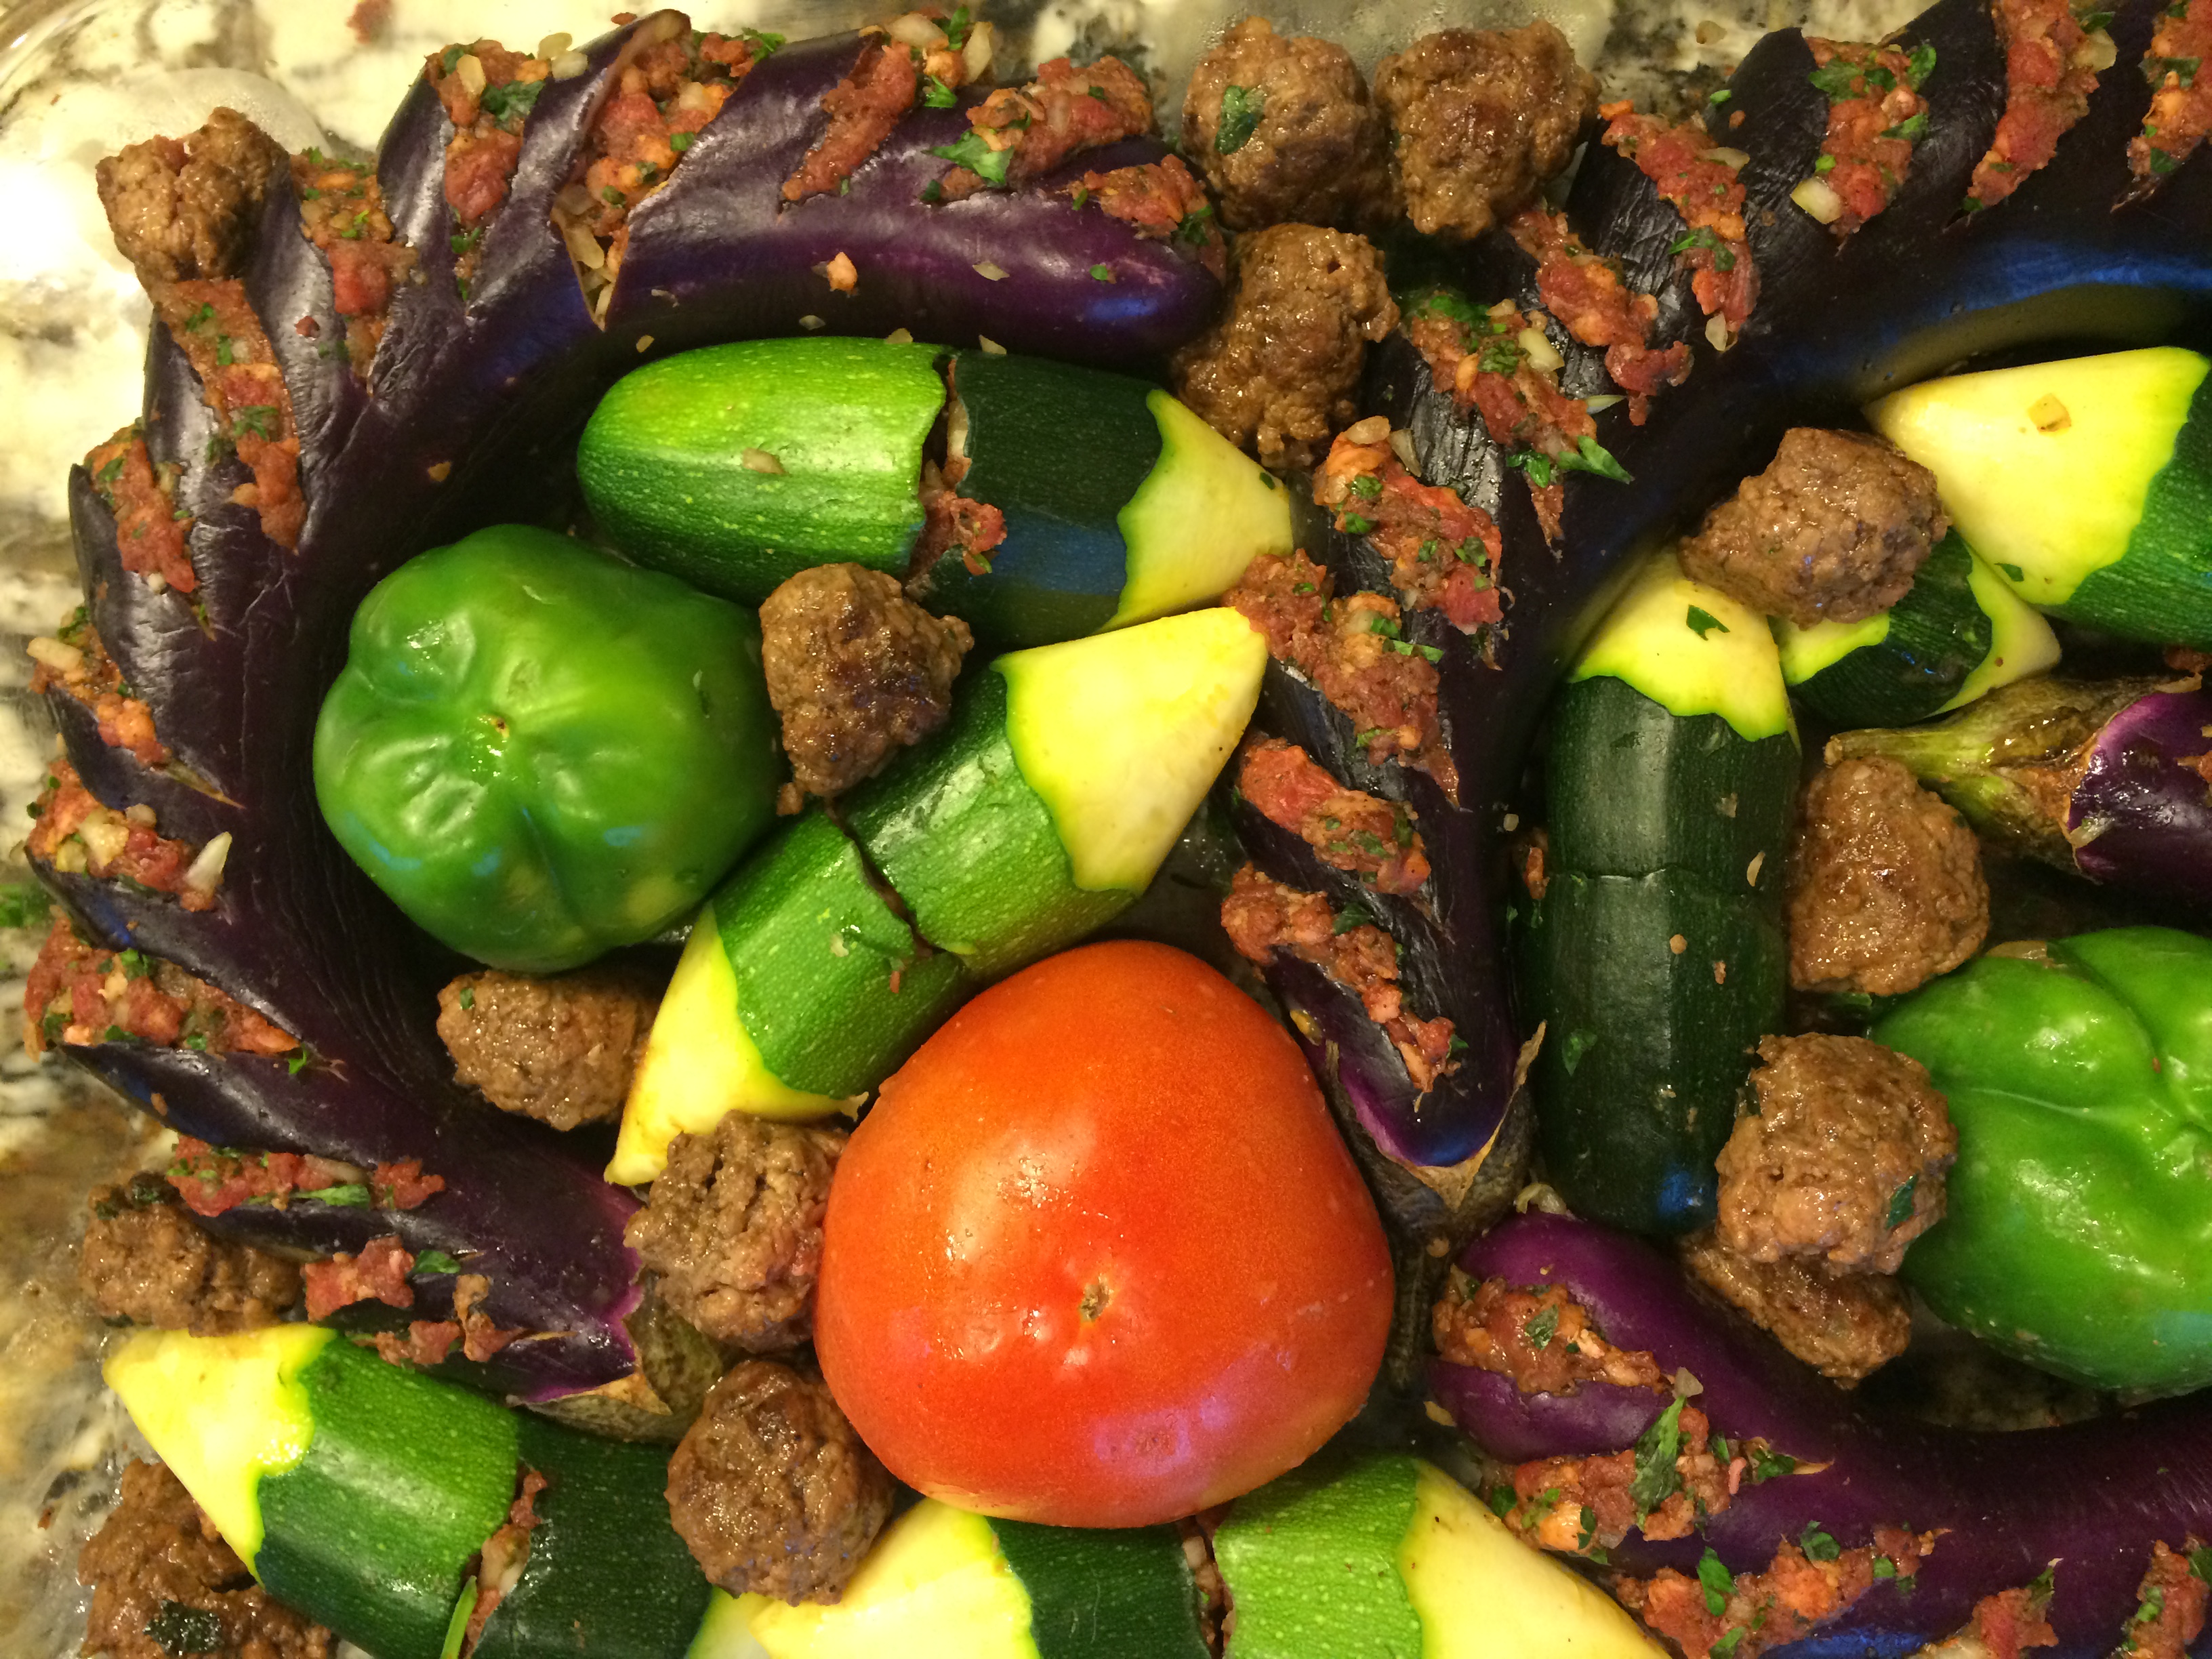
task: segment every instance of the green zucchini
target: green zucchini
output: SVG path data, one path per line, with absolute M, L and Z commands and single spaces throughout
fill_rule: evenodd
M 1218 607 L 1000 658 L 963 683 L 948 728 L 847 798 L 843 830 L 816 810 L 769 839 L 714 895 L 686 947 L 635 1073 L 607 1178 L 635 1185 L 658 1175 L 675 1133 L 704 1131 L 732 1109 L 787 1117 L 814 1117 L 847 1106 L 887 1076 L 956 1003 L 983 982 L 1071 944 L 1106 922 L 1140 896 L 1228 758 L 1254 709 L 1267 655 L 1263 640 L 1237 611 Z
M 1869 421 L 1907 454 L 1935 471 L 1945 509 L 1966 541 L 2034 607 L 2131 638 L 2212 649 L 2212 360 L 2180 348 L 2160 347 L 1942 378 L 1910 387 L 1869 406 Z
M 142 1330 L 109 1357 L 104 1373 L 138 1427 L 270 1593 L 383 1659 L 441 1659 L 474 1605 L 473 1559 L 507 1517 L 526 1468 L 544 1476 L 523 1574 L 487 1620 L 476 1655 L 495 1659 L 577 1650 L 611 1659 L 678 1659 L 694 1645 L 709 1609 L 710 1589 L 667 1520 L 664 1449 L 600 1440 L 509 1410 L 458 1387 L 382 1361 L 325 1328 L 293 1324 L 218 1338 Z
M 1212 601 L 1233 584 L 1252 557 L 1291 550 L 1291 502 L 1287 490 L 1164 391 L 1133 378 L 1033 358 L 952 353 L 931 346 L 823 337 L 752 341 L 682 353 L 632 372 L 607 393 L 587 424 L 578 450 L 578 475 L 599 527 L 623 553 L 717 592 L 756 605 L 787 576 L 814 564 L 847 559 L 908 578 L 933 610 L 960 615 L 990 645 L 1032 646 L 1134 623 Z M 949 554 L 924 574 L 912 568 L 925 520 L 918 491 L 939 422 L 969 464 L 956 493 L 1000 509 L 1006 538 L 974 565 Z
M 2058 661 L 2059 646 L 2049 625 L 1953 531 L 1939 542 L 1897 606 L 1857 623 L 1826 623 L 1802 628 L 1784 618 L 1773 621 L 1785 679 L 1796 697 L 1839 726 L 1892 726 L 1911 724 L 1965 705 L 2008 683 L 2046 671 Z
M 1545 785 L 1548 840 L 1540 886 L 1520 928 L 1520 987 L 1529 1024 L 1545 1026 L 1532 1079 L 1548 1177 L 1578 1213 L 1635 1231 L 1680 1233 L 1710 1222 L 1717 1194 L 1714 1158 L 1731 1130 L 1736 1097 L 1752 1065 L 1751 1045 L 1780 1026 L 1788 969 L 1780 919 L 1784 855 L 1799 764 L 1777 647 L 1763 617 L 1680 574 L 1670 555 L 1652 563 L 1603 625 L 1554 702 Z

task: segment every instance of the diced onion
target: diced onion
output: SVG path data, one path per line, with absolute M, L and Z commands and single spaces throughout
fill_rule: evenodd
M 124 817 L 132 823 L 143 828 L 152 829 L 156 826 L 158 820 L 155 809 L 151 805 L 143 803 L 136 803 L 125 810 Z
M 653 343 L 654 337 L 649 333 L 640 335 L 635 343 L 636 351 L 641 355 L 648 351 Z
M 1004 280 L 1009 273 L 1003 268 L 991 260 L 975 263 L 972 267 L 977 274 L 988 280 L 994 282 Z
M 1716 147 L 1701 152 L 1699 159 L 1724 165 L 1733 171 L 1741 170 L 1751 159 L 1747 152 L 1729 147 Z
M 2033 403 L 2027 412 L 2033 424 L 2041 432 L 2051 434 L 2065 431 L 2071 426 L 2070 411 L 2056 394 L 2045 393 Z
M 1386 442 L 1390 434 L 1391 428 L 1387 416 L 1377 415 L 1364 418 L 1346 428 L 1342 435 L 1345 441 L 1361 446 L 1368 446 Z
M 798 320 L 799 326 L 811 331 L 819 330 L 826 326 L 824 320 L 819 316 L 810 313 L 801 316 Z
M 1390 431 L 1389 441 L 1390 447 L 1401 464 L 1409 471 L 1418 471 L 1418 463 L 1416 448 L 1410 431 L 1403 428 Z
M 1825 178 L 1813 174 L 1802 181 L 1791 191 L 1790 200 L 1802 210 L 1822 224 L 1833 224 L 1843 216 L 1844 205 L 1839 195 Z
M 891 38 L 926 53 L 946 44 L 947 38 L 942 28 L 930 18 L 918 12 L 908 12 L 896 18 L 885 26 L 885 31 Z
M 553 59 L 549 68 L 550 77 L 556 81 L 568 81 L 583 75 L 589 69 L 589 59 L 583 52 L 571 50 Z
M 1003 356 L 1007 355 L 1006 348 L 989 337 L 978 334 L 979 348 L 987 355 Z
M 541 40 L 535 54 L 538 58 L 550 61 L 559 58 L 568 52 L 573 44 L 573 36 L 565 31 L 549 34 Z
M 454 67 L 454 75 L 471 94 L 478 96 L 486 89 L 488 83 L 487 75 L 479 58 L 472 53 L 465 53 L 458 59 Z
M 994 45 L 994 26 L 986 21 L 975 24 L 962 52 L 962 60 L 967 80 L 972 83 L 986 78 L 992 69 Z
M 84 658 L 82 650 L 54 638 L 41 636 L 29 640 L 26 650 L 34 661 L 65 676 L 74 673 L 82 667 Z
M 159 574 L 149 572 L 145 574 L 144 579 L 149 591 L 157 594 L 167 590 L 167 585 L 166 579 Z
M 647 46 L 661 44 L 673 40 L 689 31 L 689 19 L 680 12 L 663 10 L 647 18 L 631 39 L 640 46 Z
M 572 216 L 580 216 L 589 212 L 592 198 L 587 187 L 579 182 L 565 185 L 556 195 L 553 204 L 557 210 Z
M 80 823 L 77 833 L 87 850 L 92 867 L 96 871 L 102 870 L 124 853 L 128 844 L 130 832 L 122 818 L 95 815 Z
M 562 232 L 571 255 L 580 266 L 591 270 L 599 270 L 605 264 L 605 253 L 597 239 L 585 225 L 572 220 L 562 222 Z
M 902 327 L 893 331 L 885 337 L 886 343 L 896 344 L 906 344 L 914 343 L 914 337 L 910 330 Z
M 1499 301 L 1489 307 L 1487 314 L 1494 319 L 1509 319 L 1518 313 L 1517 302 L 1509 299 Z
M 1583 399 L 1586 410 L 1593 415 L 1618 404 L 1625 400 L 1620 394 L 1600 394 Z
M 1539 328 L 1531 326 L 1519 331 L 1516 337 L 1517 343 L 1533 367 L 1541 371 L 1555 371 L 1565 366 L 1565 360 L 1553 346 L 1544 331 Z
M 770 453 L 757 448 L 745 448 L 741 454 L 741 464 L 748 470 L 768 475 L 784 475 L 787 471 L 776 456 Z
M 213 894 L 220 885 L 233 841 L 232 832 L 226 831 L 217 835 L 204 845 L 184 873 L 181 883 L 187 890 L 198 894 Z
M 1717 352 L 1726 352 L 1735 343 L 1724 316 L 1717 313 L 1708 319 L 1705 332 L 1708 341 Z
M 2117 62 L 2118 53 L 2117 45 L 2108 30 L 2100 29 L 2087 34 L 2072 56 L 2075 65 L 2100 72 L 2110 68 Z

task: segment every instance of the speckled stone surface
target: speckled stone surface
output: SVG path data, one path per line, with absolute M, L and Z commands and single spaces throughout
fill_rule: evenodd
M 51 750 L 51 729 L 27 693 L 26 638 L 52 629 L 76 600 L 62 514 L 70 463 L 137 412 L 147 305 L 107 238 L 93 185 L 93 165 L 119 143 L 195 126 L 216 102 L 243 108 L 287 143 L 366 154 L 426 54 L 450 40 L 489 35 L 519 46 L 563 31 L 584 40 L 603 27 L 613 0 L 393 0 L 365 40 L 349 26 L 349 0 L 18 0 L 0 6 L 0 209 L 12 233 L 0 270 L 0 823 L 21 827 Z M 0 1654 L 40 1659 L 75 1652 L 83 1613 L 72 1578 L 76 1549 L 104 1511 L 130 1428 L 97 1382 L 100 1329 L 74 1297 L 74 1248 L 83 1190 L 151 1155 L 143 1118 L 58 1066 L 34 1066 L 21 1054 L 21 975 L 36 946 L 35 933 L 0 933 Z M 1382 4 L 1297 0 L 1267 10 L 1279 29 L 1339 38 L 1366 67 L 1430 27 L 1516 25 L 1540 15 L 1559 23 L 1613 96 L 1669 108 L 1715 85 L 1763 30 L 1795 24 L 1843 38 L 1868 39 L 1899 25 L 1917 8 L 1906 0 L 1390 0 Z M 1245 7 L 1208 0 L 1012 0 L 988 9 L 1002 32 L 1001 69 L 1071 50 L 1124 52 L 1151 72 L 1170 123 L 1191 64 Z M 702 27 L 754 26 L 801 35 L 866 21 L 891 9 L 864 0 L 742 0 L 696 11 Z M 24 877 L 13 830 L 0 833 L 0 883 Z

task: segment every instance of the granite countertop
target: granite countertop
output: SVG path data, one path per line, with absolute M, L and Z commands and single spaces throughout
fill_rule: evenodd
M 0 6 L 0 212 L 14 233 L 0 271 L 0 385 L 9 388 L 0 458 L 0 818 L 20 827 L 52 746 L 51 726 L 27 693 L 27 638 L 52 630 L 77 601 L 64 507 L 68 467 L 137 410 L 148 306 L 109 240 L 92 183 L 94 163 L 121 143 L 195 127 L 217 102 L 244 109 L 288 146 L 367 154 L 428 52 L 485 34 L 521 46 L 559 32 L 586 40 L 603 28 L 614 0 L 390 0 L 373 29 L 351 27 L 352 0 L 17 0 Z M 96 1379 L 100 1329 L 74 1297 L 74 1246 L 85 1188 L 143 1164 L 154 1146 L 141 1115 L 58 1065 L 33 1066 L 21 1054 L 21 977 L 36 948 L 36 932 L 0 930 L 0 1272 L 15 1290 L 0 1303 L 0 1652 L 31 1659 L 75 1652 L 83 1614 L 72 1574 L 76 1547 L 103 1514 L 131 1431 Z M 1560 25 L 1612 96 L 1666 107 L 1703 95 L 1765 30 L 1795 24 L 1845 39 L 1872 39 L 1911 15 L 1914 0 L 1468 0 L 1449 9 L 1454 25 L 1505 26 L 1543 15 Z M 1006 0 L 988 9 L 1001 31 L 1001 69 L 1072 50 L 1128 52 L 1152 74 L 1169 120 L 1191 65 L 1244 6 L 1218 0 Z M 1267 10 L 1278 28 L 1340 39 L 1364 66 L 1446 18 L 1434 0 L 1348 6 L 1337 0 L 1297 0 Z M 704 27 L 749 25 L 801 36 L 872 20 L 890 9 L 866 0 L 738 0 L 695 13 Z M 0 884 L 25 878 L 11 835 L 0 843 Z

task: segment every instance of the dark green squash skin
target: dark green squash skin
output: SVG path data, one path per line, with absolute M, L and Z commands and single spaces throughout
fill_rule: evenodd
M 1748 742 L 1717 714 L 1679 716 L 1620 679 L 1601 676 L 1571 683 L 1557 698 L 1546 777 L 1550 842 L 1520 935 L 1521 989 L 1528 1018 L 1547 1028 L 1532 1073 L 1538 1108 L 1538 1141 L 1550 1180 L 1578 1214 L 1642 1233 L 1681 1233 L 1711 1223 L 1717 1206 L 1716 1156 L 1729 1135 L 1758 1038 L 1782 1027 L 1788 958 L 1781 922 L 1783 866 L 1798 770 L 1797 744 L 1788 732 Z
M 1199 1623 L 1200 1595 L 1176 1528 L 1169 1525 L 1128 1529 L 1071 1528 L 996 1519 L 989 1522 L 1000 1549 L 1031 1599 L 1031 1636 L 1042 1659 L 1121 1659 L 1140 1653 L 1146 1659 L 1204 1659 L 1209 1651 Z
M 1915 577 L 1912 587 L 1889 613 L 1889 631 L 1881 642 L 1856 649 L 1791 689 L 1791 695 L 1841 726 L 1893 726 L 1911 724 L 1932 716 L 1949 701 L 1991 649 L 1995 627 L 1968 583 L 1974 556 L 1954 532 L 1939 543 Z

